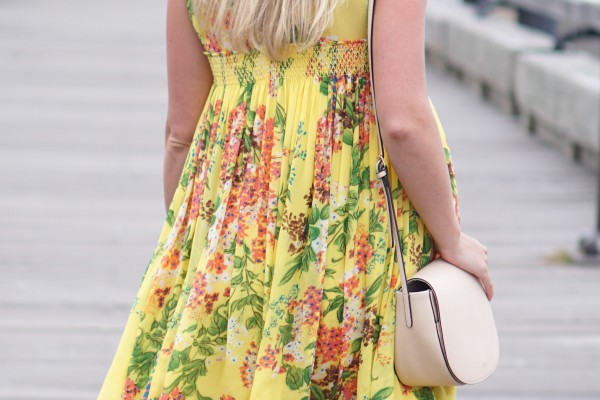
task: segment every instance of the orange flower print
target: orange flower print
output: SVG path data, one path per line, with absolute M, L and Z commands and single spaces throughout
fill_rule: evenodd
M 369 242 L 368 232 L 365 229 L 363 225 L 359 225 L 357 233 L 355 237 L 355 248 L 350 251 L 350 258 L 355 257 L 356 259 L 355 264 L 358 268 L 358 272 L 365 272 L 367 264 L 374 255 L 374 250 Z
M 320 357 L 321 363 L 325 363 L 329 361 L 333 361 L 337 359 L 340 354 L 342 354 L 341 350 L 343 346 L 343 327 L 329 327 L 325 325 L 321 325 L 319 328 L 318 338 L 317 343 L 316 356 Z
M 234 396 L 228 395 L 223 395 L 218 399 L 221 400 L 236 400 Z
M 251 388 L 255 370 L 255 364 L 257 353 L 257 346 L 255 342 L 251 341 L 248 348 L 245 353 L 242 364 L 240 367 L 240 374 L 243 386 L 247 388 Z
M 262 225 L 259 229 L 259 234 L 257 238 L 252 239 L 251 244 L 252 253 L 252 257 L 255 263 L 259 263 L 265 260 L 266 254 L 266 245 L 265 234 L 266 230 Z
M 279 349 L 272 348 L 270 342 L 264 351 L 264 354 L 259 358 L 257 363 L 259 368 L 263 368 L 275 370 L 277 363 L 277 357 L 280 353 Z
M 343 394 L 342 398 L 345 399 L 351 399 L 356 397 L 357 386 L 358 380 L 357 382 L 357 378 L 353 378 L 347 380 L 343 382 L 342 392 Z
M 202 304 L 206 295 L 207 282 L 207 278 L 206 274 L 199 271 L 195 275 L 193 284 L 186 306 L 188 308 L 196 308 Z
M 233 173 L 233 167 L 235 166 L 240 144 L 241 143 L 240 136 L 245 127 L 246 117 L 246 103 L 242 102 L 241 104 L 229 112 L 227 126 L 227 130 L 221 162 L 221 167 L 219 179 L 222 182 L 229 180 L 229 179 Z
M 360 282 L 360 280 L 357 275 L 352 275 L 341 284 L 340 285 L 346 297 L 352 297 L 354 293 L 359 286 Z
M 140 391 L 140 390 L 133 380 L 132 380 L 128 377 L 127 376 L 126 381 L 124 386 L 124 390 L 121 397 L 122 400 L 133 400 L 135 397 Z
M 170 347 L 164 348 L 162 350 L 163 354 L 168 355 L 172 354 L 172 353 L 174 346 L 174 342 L 170 342 L 172 343 L 168 346 Z
M 214 256 L 208 261 L 207 268 L 208 270 L 219 275 L 223 273 L 225 270 L 225 260 L 223 252 L 218 252 L 214 254 Z
M 189 219 L 194 220 L 197 218 L 199 211 L 201 199 L 205 185 L 201 180 L 196 180 L 194 183 L 190 207 L 190 214 Z
M 370 136 L 370 131 L 369 126 L 366 126 L 362 124 L 360 124 L 358 128 L 359 128 L 359 143 L 358 141 L 359 150 L 362 150 L 365 146 L 369 144 Z
M 181 393 L 178 387 L 176 387 L 168 394 L 163 393 L 160 398 L 159 400 L 185 400 L 185 396 Z
M 395 288 L 395 286 L 398 280 L 398 278 L 397 274 L 393 274 L 391 278 L 390 285 L 391 288 Z
M 214 303 L 218 299 L 219 295 L 219 293 L 212 293 L 205 296 L 204 301 L 206 313 L 209 314 L 212 312 Z
M 331 115 L 326 118 L 322 116 L 317 123 L 317 133 L 315 145 L 314 189 L 315 191 L 314 196 L 319 202 L 324 203 L 329 200 L 329 194 L 330 164 L 331 166 L 330 159 L 331 143 L 328 126 L 330 121 Z
M 215 118 L 210 128 L 209 141 L 210 143 L 214 143 L 218 130 L 219 122 L 219 118 Z M 219 116 L 221 112 L 223 103 L 222 99 L 218 99 L 215 104 L 214 108 L 214 112 L 215 116 Z M 206 161 L 210 161 L 209 157 Z
M 156 302 L 156 305 L 160 308 L 164 307 L 164 302 L 166 298 L 166 296 L 170 293 L 171 289 L 172 288 L 169 287 L 165 288 L 156 288 L 153 293 L 153 297 Z
M 303 298 L 303 315 L 304 317 L 303 324 L 310 326 L 319 321 L 320 316 L 321 312 L 321 305 L 322 293 L 316 286 L 312 285 L 305 290 Z
M 180 263 L 181 251 L 177 248 L 172 248 L 161 258 L 161 268 L 169 270 L 175 270 L 179 267 Z
M 208 41 L 207 42 L 205 46 L 204 46 L 206 51 L 213 52 L 219 52 L 221 48 L 219 44 L 215 33 L 208 33 L 207 36 Z

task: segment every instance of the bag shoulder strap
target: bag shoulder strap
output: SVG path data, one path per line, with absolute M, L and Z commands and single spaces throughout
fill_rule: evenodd
M 375 0 L 369 0 L 368 17 L 368 48 L 370 72 L 371 91 L 374 117 L 377 130 L 380 154 L 377 161 L 377 175 L 381 180 L 383 185 L 387 206 L 391 247 L 395 249 L 398 263 L 398 267 L 401 278 L 402 286 L 402 294 L 404 298 L 405 316 L 407 326 L 412 328 L 412 316 L 410 299 L 407 282 L 406 270 L 403 258 L 401 242 L 398 236 L 398 228 L 396 214 L 394 209 L 387 167 L 385 160 L 385 155 L 382 137 L 380 130 L 375 103 L 375 97 L 373 71 L 372 35 Z

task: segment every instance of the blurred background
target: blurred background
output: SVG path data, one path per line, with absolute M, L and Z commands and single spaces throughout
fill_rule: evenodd
M 165 3 L 136 0 L 106 0 L 93 2 L 70 0 L 0 0 L 0 344 L 0 400 L 42 399 L 46 400 L 95 399 L 116 347 L 144 270 L 157 242 L 164 219 L 162 184 L 162 157 L 166 111 Z M 495 375 L 477 386 L 459 388 L 459 400 L 600 400 L 600 261 L 597 256 L 600 107 L 600 0 L 520 0 L 498 1 L 427 0 L 426 45 L 428 88 L 445 130 L 455 166 L 463 229 L 489 247 L 489 264 L 497 289 L 493 305 L 501 341 L 501 360 Z

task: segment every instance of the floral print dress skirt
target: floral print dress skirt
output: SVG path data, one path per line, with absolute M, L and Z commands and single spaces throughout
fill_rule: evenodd
M 399 383 L 393 369 L 395 309 L 394 291 L 400 287 L 399 274 L 390 245 L 385 197 L 375 167 L 379 151 L 371 94 L 366 39 L 346 40 L 322 39 L 319 44 L 278 63 L 257 51 L 245 54 L 228 51 L 201 30 L 190 8 L 190 14 L 212 68 L 214 81 L 200 117 L 175 195 L 163 224 L 158 243 L 144 275 L 99 399 L 206 400 L 402 399 L 425 400 L 455 400 L 456 387 L 407 387 Z M 408 276 L 437 257 L 432 238 L 404 191 L 386 155 Z M 430 102 L 445 149 L 456 214 L 459 219 L 457 192 L 450 153 L 439 118 Z M 351 0 L 360 3 L 361 14 L 366 18 L 366 0 Z

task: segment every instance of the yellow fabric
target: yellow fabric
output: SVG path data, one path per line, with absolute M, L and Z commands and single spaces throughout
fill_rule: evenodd
M 98 398 L 103 400 L 160 399 L 262 400 L 266 399 L 453 400 L 456 396 L 455 387 L 411 388 L 400 385 L 393 370 L 395 291 L 400 285 L 394 254 L 390 249 L 385 199 L 375 168 L 379 148 L 370 92 L 366 36 L 367 0 L 349 0 L 336 10 L 336 21 L 327 33 L 340 39 L 323 38 L 319 44 L 280 63 L 272 62 L 259 52 L 238 55 L 220 47 L 218 40 L 202 31 L 190 7 L 190 15 L 209 59 L 215 80 L 205 104 L 177 188 L 112 363 Z M 386 154 L 407 270 L 410 276 L 437 256 L 431 236 L 403 190 Z M 438 115 L 430 102 L 443 141 L 457 215 L 459 219 L 457 188 L 449 149 Z

